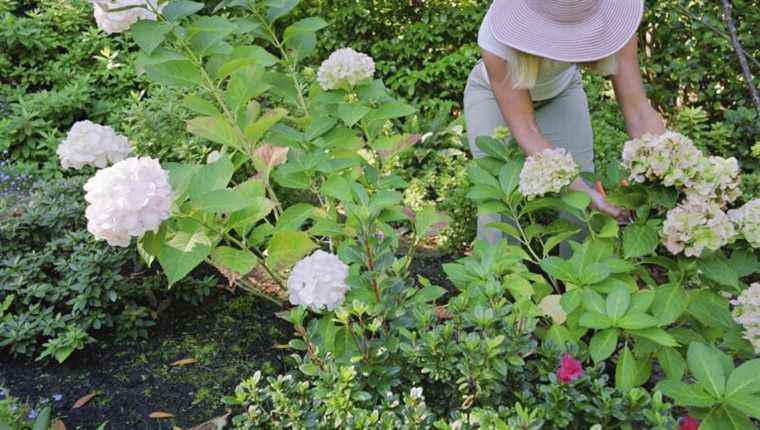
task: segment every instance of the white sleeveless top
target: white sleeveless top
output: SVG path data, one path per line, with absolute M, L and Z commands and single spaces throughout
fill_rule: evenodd
M 544 58 L 541 62 L 538 76 L 535 86 L 529 90 L 532 100 L 537 101 L 551 99 L 559 94 L 567 88 L 579 72 L 577 64 L 558 61 Z M 491 6 L 481 24 L 478 36 L 478 44 L 480 48 L 508 62 L 513 61 L 516 56 L 515 50 L 499 41 L 494 37 L 488 23 L 493 6 Z M 603 64 L 596 68 L 603 74 L 613 74 L 616 63 L 615 58 L 609 58 L 613 61 L 602 60 Z M 485 81 L 490 82 L 484 63 L 480 62 L 476 67 L 481 67 Z

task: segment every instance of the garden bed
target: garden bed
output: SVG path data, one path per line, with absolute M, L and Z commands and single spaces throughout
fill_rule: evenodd
M 104 349 L 93 347 L 73 354 L 63 365 L 5 358 L 0 363 L 0 383 L 14 396 L 35 405 L 46 400 L 54 405 L 53 416 L 59 416 L 69 429 L 91 429 L 107 421 L 107 429 L 191 427 L 226 412 L 220 398 L 231 393 L 242 377 L 250 375 L 256 370 L 275 373 L 285 370 L 284 358 L 289 353 L 274 346 L 286 341 L 290 335 L 288 325 L 274 316 L 277 307 L 248 295 L 235 295 L 219 292 L 201 306 L 176 306 L 167 310 L 146 341 L 120 343 Z M 91 393 L 98 394 L 80 408 L 72 409 L 75 401 Z M 176 418 L 159 420 L 149 418 L 150 414 L 158 411 L 170 413 Z M 191 358 L 198 361 L 187 365 L 171 365 L 177 361 Z M 61 400 L 56 402 L 53 395 L 62 395 Z

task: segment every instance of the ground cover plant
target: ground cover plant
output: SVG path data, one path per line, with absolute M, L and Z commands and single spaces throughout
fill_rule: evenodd
M 758 329 L 760 202 L 742 186 L 740 163 L 711 139 L 732 140 L 737 128 L 707 126 L 707 111 L 685 110 L 674 115 L 677 131 L 628 141 L 610 110 L 594 119 L 603 129 L 605 160 L 597 175 L 584 178 L 632 214 L 625 225 L 591 209 L 588 196 L 566 190 L 579 174 L 572 158 L 559 149 L 524 158 L 504 132 L 477 140 L 488 157 L 470 162 L 464 154 L 462 123 L 448 119 L 453 105 L 440 100 L 422 105 L 425 115 L 377 77 L 379 64 L 367 54 L 339 45 L 325 53 L 319 38 L 329 22 L 297 10 L 298 1 L 227 0 L 208 5 L 190 1 L 94 2 L 96 24 L 110 37 L 131 38 L 139 50 L 132 55 L 146 87 L 179 105 L 164 112 L 174 126 L 184 120 L 190 137 L 175 148 L 136 142 L 147 135 L 129 120 L 150 121 L 138 107 L 125 117 L 71 118 L 71 129 L 55 148 L 63 174 L 83 173 L 90 178 L 42 184 L 29 194 L 21 193 L 5 234 L 16 253 L 0 269 L 12 287 L 4 292 L 0 316 L 7 349 L 17 355 L 53 356 L 61 362 L 93 338 L 89 333 L 113 325 L 123 338 L 145 336 L 150 310 L 139 302 L 152 290 L 164 289 L 163 281 L 140 277 L 135 285 L 123 282 L 124 264 L 161 268 L 172 295 L 210 268 L 224 277 L 228 288 L 271 302 L 294 335 L 275 349 L 292 354 L 285 363 L 231 367 L 251 375 L 223 400 L 236 413 L 230 420 L 234 428 L 383 428 L 392 429 L 559 428 L 754 429 L 760 416 L 760 336 Z M 469 255 L 446 264 L 436 281 L 413 275 L 421 243 L 459 248 L 471 232 L 474 212 L 500 214 L 503 221 L 491 225 L 505 235 L 498 243 L 475 242 Z M 49 241 L 34 228 L 48 228 L 65 237 Z M 603 83 L 596 83 L 591 97 L 607 102 Z M 64 266 L 78 261 L 84 269 L 66 272 Z M 17 328 L 40 324 L 31 334 Z M 227 336 L 235 329 L 222 321 Z

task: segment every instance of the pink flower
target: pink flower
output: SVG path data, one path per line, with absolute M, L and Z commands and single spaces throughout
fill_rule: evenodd
M 695 418 L 688 416 L 684 417 L 679 423 L 678 430 L 699 430 L 699 421 Z
M 566 353 L 562 357 L 560 366 L 557 370 L 557 376 L 561 383 L 568 384 L 580 378 L 583 374 L 583 370 L 582 363 L 570 355 Z

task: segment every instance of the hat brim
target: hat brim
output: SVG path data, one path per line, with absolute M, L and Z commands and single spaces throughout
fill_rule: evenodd
M 640 24 L 644 9 L 643 0 L 602 0 L 597 11 L 582 21 L 570 23 L 560 22 L 546 18 L 529 7 L 524 1 L 514 0 L 495 0 L 490 13 L 488 24 L 493 35 L 498 41 L 517 50 L 542 57 L 564 62 L 588 62 L 603 59 L 621 50 L 636 32 Z

